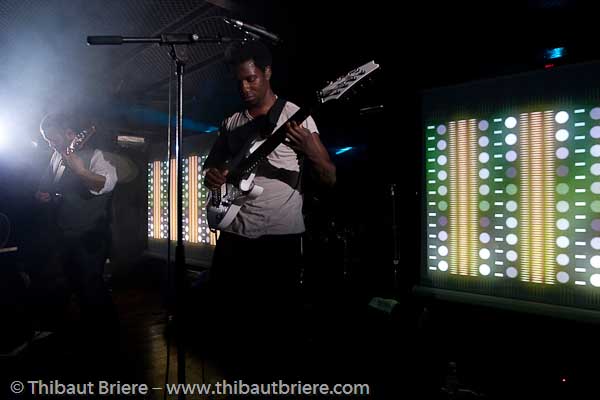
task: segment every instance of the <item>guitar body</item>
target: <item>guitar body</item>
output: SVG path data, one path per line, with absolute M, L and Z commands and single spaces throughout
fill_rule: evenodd
M 243 186 L 250 189 L 246 190 L 229 183 L 223 184 L 219 190 L 210 192 L 207 203 L 207 216 L 210 229 L 221 229 L 225 228 L 231 224 L 245 202 L 256 198 L 262 194 L 263 188 L 253 183 L 254 175 L 253 173 L 249 179 L 243 180 Z

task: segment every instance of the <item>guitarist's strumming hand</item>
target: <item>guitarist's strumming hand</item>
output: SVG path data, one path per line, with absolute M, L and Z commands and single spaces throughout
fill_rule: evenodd
M 204 185 L 210 189 L 213 190 L 220 188 L 226 181 L 226 177 L 229 171 L 226 169 L 222 171 L 216 168 L 208 168 L 206 174 L 205 173 Z
M 294 150 L 305 155 L 311 162 L 318 178 L 321 183 L 330 186 L 334 185 L 336 178 L 336 169 L 330 158 L 328 153 L 321 141 L 318 134 L 314 133 L 292 121 L 285 124 L 287 130 L 285 143 Z

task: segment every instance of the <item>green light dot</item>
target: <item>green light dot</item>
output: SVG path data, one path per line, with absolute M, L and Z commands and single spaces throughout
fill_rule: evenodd
M 479 203 L 479 207 L 481 211 L 488 211 L 490 207 L 490 205 L 488 201 L 482 201 Z
M 593 200 L 590 206 L 592 210 L 592 211 L 596 212 L 600 212 L 600 200 L 595 200 L 594 202 Z
M 516 185 L 514 184 L 510 184 L 506 186 L 506 193 L 510 195 L 514 195 L 516 194 L 518 190 Z
M 438 207 L 440 211 L 446 211 L 448 207 L 448 206 L 447 202 L 443 201 L 441 201 L 438 203 Z
M 561 183 L 556 186 L 556 190 L 558 194 L 564 195 L 568 193 L 569 191 L 569 186 L 565 183 Z

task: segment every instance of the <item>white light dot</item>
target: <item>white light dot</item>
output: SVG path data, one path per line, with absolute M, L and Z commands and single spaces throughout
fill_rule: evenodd
M 561 283 L 566 283 L 568 282 L 570 278 L 568 273 L 563 271 L 560 272 L 556 274 L 557 280 Z
M 447 163 L 447 157 L 444 155 L 440 155 L 439 157 L 438 155 L 437 162 L 438 164 L 443 166 L 444 165 Z
M 596 194 L 600 194 L 600 182 L 594 182 L 590 187 L 592 193 Z
M 515 212 L 518 208 L 518 206 L 516 202 L 512 200 L 506 203 L 506 209 L 511 212 Z
M 600 138 L 600 126 L 595 126 L 590 129 L 590 136 L 593 138 Z
M 448 263 L 444 260 L 443 260 L 438 263 L 438 268 L 439 270 L 444 272 L 448 270 Z
M 514 128 L 516 126 L 517 122 L 516 118 L 512 117 L 507 117 L 505 121 L 505 126 L 510 129 Z
M 600 157 L 600 145 L 596 144 L 597 145 L 592 146 L 590 150 L 591 155 L 595 157 Z
M 600 256 L 598 255 L 594 255 L 596 256 L 591 257 L 590 261 L 590 265 L 595 268 L 600 268 Z
M 569 239 L 565 236 L 560 236 L 556 239 L 556 243 L 559 248 L 567 248 L 569 245 Z
M 481 131 L 486 131 L 488 129 L 489 125 L 488 121 L 486 120 L 481 120 L 480 122 L 479 120 L 478 126 Z
M 487 136 L 483 136 L 479 138 L 478 142 L 481 147 L 487 147 L 489 143 L 489 138 Z
M 484 232 L 485 233 L 481 233 L 479 237 L 480 241 L 485 244 L 489 243 L 490 239 L 491 239 L 489 234 Z
M 482 163 L 487 163 L 489 160 L 489 154 L 485 152 L 484 152 L 479 155 L 479 161 Z
M 479 254 L 480 258 L 485 260 L 489 259 L 489 258 L 491 254 L 489 250 L 485 248 L 481 249 L 480 248 Z
M 482 168 L 479 172 L 479 176 L 481 179 L 485 179 L 489 178 L 489 170 L 485 168 Z
M 440 256 L 447 256 L 448 254 L 448 248 L 445 246 L 442 246 L 438 247 L 438 252 Z
M 556 122 L 562 124 L 568 121 L 569 117 L 569 115 L 568 113 L 564 111 L 561 111 L 556 114 L 555 119 Z
M 490 274 L 491 270 L 489 266 L 490 265 L 485 264 L 481 264 L 483 265 L 480 265 L 479 270 L 482 275 L 486 276 Z
M 448 237 L 448 235 L 446 231 L 440 231 L 438 234 L 438 236 L 439 240 L 444 241 L 446 241 Z
M 510 245 L 514 245 L 518 242 L 518 238 L 517 235 L 513 234 L 508 234 L 505 239 L 506 239 L 506 242 Z
M 507 161 L 512 162 L 516 160 L 517 158 L 517 154 L 515 151 L 511 150 L 506 153 L 505 157 Z
M 566 159 L 569 155 L 569 150 L 565 147 L 561 147 L 557 149 L 555 154 L 558 159 Z
M 445 134 L 446 132 L 446 126 L 444 125 L 439 125 L 437 128 L 437 133 L 441 135 Z
M 506 255 L 507 260 L 513 262 L 517 260 L 518 256 L 517 252 L 513 250 L 511 250 L 507 252 Z
M 568 265 L 570 260 L 567 254 L 559 254 L 556 258 L 557 263 L 562 266 L 564 266 Z
M 592 119 L 596 120 L 600 119 L 600 109 L 599 107 L 595 107 L 591 109 L 589 114 Z
M 445 196 L 447 193 L 447 187 L 445 186 L 440 186 L 438 189 L 438 194 L 442 196 Z
M 564 218 L 560 218 L 562 219 L 557 220 L 556 225 L 559 230 L 566 230 L 569 228 L 569 224 L 570 225 L 568 220 Z
M 517 137 L 515 134 L 511 133 L 505 136 L 505 143 L 508 145 L 513 145 L 517 143 Z
M 444 140 L 440 140 L 437 144 L 437 146 L 438 150 L 442 150 L 442 151 L 446 149 L 447 145 L 446 141 Z
M 591 166 L 590 171 L 593 175 L 597 176 L 600 175 L 600 163 L 596 163 Z
M 443 170 L 440 170 L 437 175 L 439 180 L 441 181 L 445 181 L 447 178 L 447 172 Z
M 484 184 L 479 187 L 479 193 L 484 196 L 489 194 L 490 190 L 489 186 Z
M 518 221 L 517 219 L 513 217 L 508 217 L 506 221 L 506 226 L 509 228 L 513 229 L 517 227 L 518 225 Z
M 557 141 L 563 142 L 567 140 L 569 136 L 569 132 L 565 129 L 561 129 L 556 132 L 555 137 Z
M 562 213 L 567 212 L 569 209 L 569 205 L 567 201 L 559 201 L 556 206 L 557 210 Z
M 595 287 L 600 287 L 600 274 L 593 274 L 590 278 L 590 283 Z
M 518 274 L 518 273 L 517 269 L 513 267 L 510 267 L 506 269 L 506 275 L 510 278 L 515 278 Z

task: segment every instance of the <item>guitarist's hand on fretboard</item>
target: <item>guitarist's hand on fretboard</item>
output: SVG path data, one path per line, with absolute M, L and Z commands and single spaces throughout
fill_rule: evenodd
M 78 174 L 87 169 L 86 168 L 83 161 L 77 154 L 73 153 L 68 154 L 66 153 L 61 153 L 63 163 L 74 172 Z

